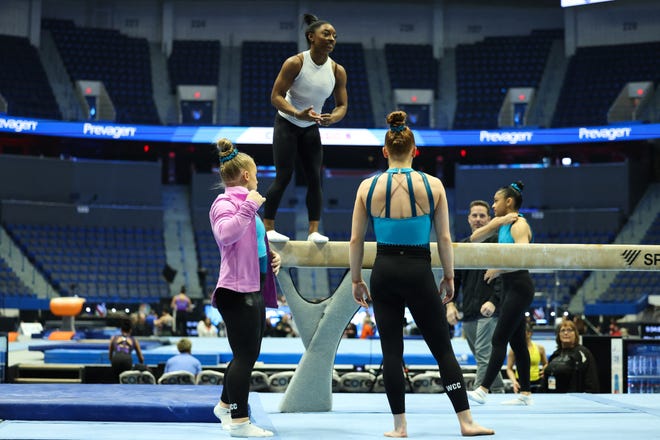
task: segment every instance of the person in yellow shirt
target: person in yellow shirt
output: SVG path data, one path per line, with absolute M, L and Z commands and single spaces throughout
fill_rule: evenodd
M 533 327 L 531 323 L 527 323 L 526 328 L 526 335 L 527 345 L 530 356 L 530 384 L 533 392 L 538 391 L 542 384 L 543 372 L 548 363 L 546 352 L 544 346 L 537 344 L 532 341 Z M 515 353 L 510 349 L 508 355 L 506 372 L 509 379 L 512 381 L 514 393 L 518 393 L 520 389 L 518 378 L 517 371 L 514 371 L 515 359 Z

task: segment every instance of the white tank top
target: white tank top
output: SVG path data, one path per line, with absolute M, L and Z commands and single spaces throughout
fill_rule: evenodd
M 310 51 L 308 50 L 303 52 L 303 64 L 299 73 L 294 80 L 292 85 L 286 94 L 285 99 L 299 111 L 313 105 L 315 112 L 321 113 L 325 100 L 332 94 L 335 84 L 335 78 L 332 59 L 329 56 L 325 63 L 321 65 L 316 65 L 311 58 Z M 279 115 L 296 125 L 300 127 L 307 127 L 315 124 L 315 122 L 299 120 L 292 116 L 279 111 Z

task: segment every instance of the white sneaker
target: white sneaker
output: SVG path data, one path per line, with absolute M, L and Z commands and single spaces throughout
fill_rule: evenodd
M 329 237 L 323 235 L 318 232 L 314 232 L 310 234 L 309 233 L 307 240 L 310 241 L 314 242 L 316 244 L 323 244 L 328 242 L 329 241 Z
M 232 423 L 231 412 L 228 408 L 224 408 L 218 403 L 213 410 L 214 415 L 220 420 L 223 430 L 229 431 Z
M 529 395 L 519 394 L 519 395 L 514 398 L 515 399 L 507 400 L 500 403 L 503 405 L 527 406 L 528 406 L 533 404 L 533 400 L 531 395 Z
M 287 236 L 279 233 L 274 230 L 270 230 L 266 232 L 267 237 L 270 242 L 277 243 L 284 243 L 289 241 L 291 239 Z
M 269 437 L 273 436 L 273 432 L 263 429 L 253 424 L 249 421 L 241 423 L 231 423 L 230 434 L 231 437 Z
M 468 391 L 467 394 L 468 398 L 476 403 L 481 404 L 485 404 L 486 402 L 487 397 L 487 393 L 482 390 L 480 387 L 473 391 Z

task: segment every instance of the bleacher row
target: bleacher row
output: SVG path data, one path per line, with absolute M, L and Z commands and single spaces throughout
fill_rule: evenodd
M 157 379 L 150 371 L 129 370 L 120 374 L 119 379 L 120 383 L 129 385 L 148 384 L 183 385 L 222 385 L 224 380 L 224 373 L 214 370 L 203 370 L 196 378 L 192 373 L 185 371 L 175 371 L 164 374 Z M 341 374 L 333 370 L 332 381 L 332 392 L 362 393 L 367 392 L 383 393 L 385 391 L 383 378 L 382 374 L 375 375 L 376 372 L 348 372 Z M 271 374 L 261 371 L 253 371 L 250 380 L 250 391 L 257 392 L 285 392 L 293 377 L 294 370 L 276 372 Z M 419 373 L 407 373 L 408 385 L 411 392 L 420 393 L 443 393 L 445 390 L 438 372 L 423 372 Z M 468 386 L 472 384 L 476 375 L 472 373 L 463 373 Z
M 169 288 L 160 273 L 165 264 L 165 253 L 162 230 L 154 229 L 118 227 L 89 227 L 38 225 L 25 225 L 5 224 L 5 229 L 29 260 L 62 296 L 80 295 L 92 302 L 108 301 L 122 303 L 145 302 L 158 302 L 161 298 L 169 296 Z
M 146 38 L 129 38 L 114 30 L 79 27 L 70 20 L 44 19 L 41 27 L 51 33 L 71 81 L 80 80 L 100 80 L 104 82 L 117 111 L 116 122 L 161 124 L 154 102 L 149 49 Z M 490 37 L 473 44 L 460 44 L 456 48 L 457 101 L 453 129 L 497 129 L 497 117 L 505 92 L 512 87 L 537 87 L 544 73 L 552 43 L 563 39 L 563 30 L 541 29 L 524 36 Z M 641 44 L 579 48 L 571 58 L 552 124 L 556 126 L 595 125 L 605 124 L 607 111 L 622 86 L 628 81 L 660 81 L 659 42 Z M 60 113 L 37 51 L 24 37 L 0 36 L 0 92 L 9 102 L 8 114 L 59 119 Z M 274 112 L 270 100 L 272 84 L 284 60 L 298 51 L 296 42 L 245 41 L 241 48 L 241 91 L 240 126 L 272 126 Z M 169 77 L 169 92 L 174 93 L 177 85 L 191 84 L 210 85 L 219 83 L 222 41 L 175 40 L 167 62 Z M 388 78 L 392 88 L 438 89 L 440 60 L 434 58 L 431 44 L 416 45 L 387 43 L 384 48 Z M 374 121 L 363 45 L 359 43 L 340 42 L 331 56 L 349 71 L 348 92 L 351 117 L 339 122 L 338 127 L 379 127 L 383 121 Z M 326 104 L 327 109 L 335 104 L 331 97 Z

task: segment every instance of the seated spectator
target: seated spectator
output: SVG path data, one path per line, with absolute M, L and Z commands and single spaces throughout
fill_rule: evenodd
M 154 326 L 156 335 L 161 336 L 172 336 L 175 324 L 174 317 L 170 313 L 168 308 L 164 308 L 162 312 L 160 317 L 154 321 Z
M 151 336 L 152 332 L 147 323 L 146 319 L 146 315 L 142 312 L 137 312 L 132 314 L 131 315 L 131 319 L 133 326 L 133 330 L 132 334 L 136 336 Z
M 198 323 L 197 328 L 197 335 L 200 337 L 218 337 L 218 331 L 217 326 L 213 325 L 209 317 L 206 317 Z
M 190 372 L 196 376 L 201 372 L 202 368 L 200 361 L 191 355 L 192 342 L 187 338 L 181 338 L 177 344 L 177 347 L 180 354 L 174 356 L 169 359 L 168 360 L 165 367 L 164 372 L 165 373 L 184 370 Z
M 581 345 L 576 324 L 569 320 L 563 320 L 556 330 L 556 339 L 558 348 L 551 355 L 543 376 L 543 390 L 552 393 L 582 392 L 595 393 L 599 392 L 599 382 L 596 361 L 592 353 L 585 347 Z
M 355 324 L 351 322 L 349 322 L 343 333 L 343 337 L 346 338 L 356 338 L 357 336 L 357 328 Z
M 366 339 L 371 338 L 375 336 L 375 325 L 371 319 L 371 318 L 368 314 L 364 317 L 363 321 L 362 328 L 360 336 L 361 339 Z
M 276 325 L 274 331 L 274 336 L 281 337 L 293 337 L 297 336 L 297 335 L 292 326 L 290 322 L 288 314 L 284 314 L 280 317 L 280 321 Z

